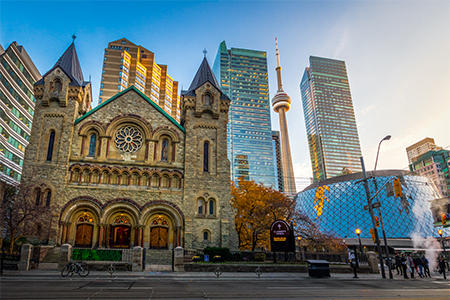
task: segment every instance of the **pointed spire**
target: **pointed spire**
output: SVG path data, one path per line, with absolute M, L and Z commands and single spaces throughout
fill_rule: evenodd
M 283 90 L 281 74 L 281 70 L 280 59 L 278 47 L 277 39 L 275 36 L 276 48 L 276 52 L 277 66 L 275 70 L 276 70 L 277 74 L 277 80 L 278 88 L 278 92 L 282 92 Z
M 191 84 L 189 87 L 188 91 L 194 90 L 208 81 L 217 89 L 220 91 L 220 87 L 206 58 L 205 56 Z

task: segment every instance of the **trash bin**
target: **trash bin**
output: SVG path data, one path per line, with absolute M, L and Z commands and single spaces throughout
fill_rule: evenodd
M 319 277 L 317 278 L 326 277 L 330 277 L 330 273 L 329 262 L 324 260 L 308 260 L 308 266 L 309 276 L 312 277 Z

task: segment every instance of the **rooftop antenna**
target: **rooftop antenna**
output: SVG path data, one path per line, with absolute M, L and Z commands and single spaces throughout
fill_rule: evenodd
M 74 42 L 77 37 L 76 38 L 75 32 L 72 36 L 73 41 L 72 42 L 73 44 Z
M 204 48 L 203 52 L 204 54 L 205 59 L 206 57 L 207 52 L 206 48 Z
M 91 82 L 91 73 L 89 76 L 89 82 Z

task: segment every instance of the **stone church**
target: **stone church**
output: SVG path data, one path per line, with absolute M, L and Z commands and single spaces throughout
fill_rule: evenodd
M 237 248 L 237 237 L 231 204 L 230 169 L 227 153 L 226 129 L 230 100 L 220 89 L 206 58 L 202 62 L 188 90 L 182 92 L 182 119 L 180 124 L 133 85 L 91 110 L 91 83 L 84 80 L 74 43 L 73 42 L 51 69 L 35 85 L 36 106 L 30 143 L 26 148 L 22 182 L 33 194 L 33 203 L 54 208 L 50 243 L 57 245 L 67 243 L 76 247 L 129 248 L 136 246 L 154 249 L 169 249 L 179 246 L 189 249 L 196 249 L 212 246 Z

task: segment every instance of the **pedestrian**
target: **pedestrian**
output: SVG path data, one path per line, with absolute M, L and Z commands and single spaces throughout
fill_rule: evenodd
M 416 266 L 416 270 L 420 278 L 423 278 L 424 277 L 423 272 L 423 267 L 422 262 L 420 257 L 417 257 L 413 259 L 414 265 Z
M 446 278 L 446 273 L 445 275 L 446 268 L 446 264 L 447 264 L 445 259 L 443 255 L 442 254 L 439 258 L 438 263 L 439 269 L 439 273 L 442 273 L 444 278 L 445 280 Z
M 407 260 L 405 256 L 405 253 L 402 253 L 401 256 L 401 264 L 403 272 L 404 278 L 407 279 L 408 279 L 407 272 Z
M 411 257 L 411 256 L 410 252 L 407 257 L 407 262 L 408 270 L 411 274 L 411 278 L 414 278 L 414 268 L 415 268 L 413 260 Z
M 424 273 L 425 277 L 427 277 L 431 278 L 431 276 L 429 268 L 429 262 L 427 258 L 426 259 L 425 255 L 422 255 L 422 265 L 424 269 Z
M 402 269 L 400 256 L 399 256 L 397 252 L 395 255 L 395 268 L 397 272 L 396 276 L 397 275 L 403 275 Z

